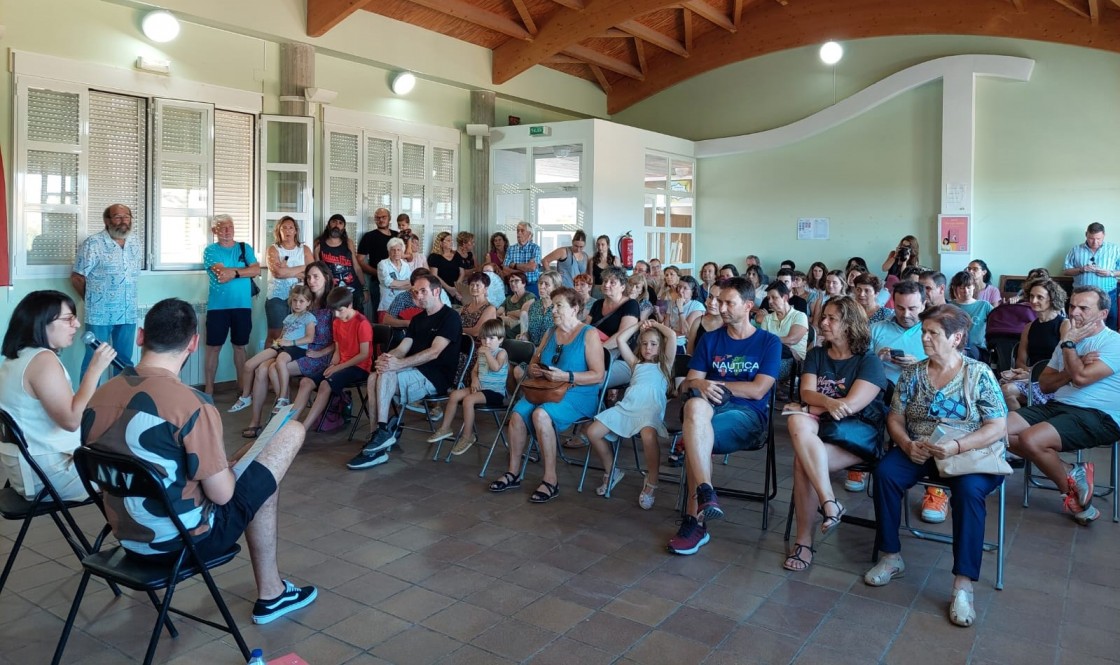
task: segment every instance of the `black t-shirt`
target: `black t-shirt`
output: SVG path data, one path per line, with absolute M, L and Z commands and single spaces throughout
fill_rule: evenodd
M 318 247 L 322 261 L 330 267 L 333 273 L 332 286 L 343 286 L 348 288 L 354 293 L 355 305 L 360 305 L 363 301 L 364 288 L 360 275 L 360 268 L 356 263 L 347 243 L 343 243 L 336 247 L 332 247 L 323 241 Z
M 435 359 L 416 368 L 433 384 L 438 395 L 445 395 L 451 386 L 456 371 L 458 367 L 462 330 L 462 321 L 459 313 L 450 307 L 444 306 L 433 315 L 429 315 L 426 311 L 422 311 L 409 322 L 406 336 L 413 341 L 408 356 L 430 349 L 436 337 L 448 339 L 449 343 Z
M 459 258 L 461 267 L 468 271 L 473 271 L 476 266 L 475 258 L 472 252 L 468 252 L 466 257 L 464 257 L 456 251 L 457 258 Z
M 374 229 L 364 234 L 360 240 L 357 249 L 357 254 L 367 256 L 367 263 L 376 270 L 376 268 L 379 262 L 389 257 L 387 246 L 388 242 L 394 237 L 398 237 L 398 232 L 390 230 L 389 235 L 384 235 L 379 229 Z M 372 280 L 377 280 L 376 272 L 370 276 Z
M 463 265 L 462 257 L 455 251 L 451 259 L 444 258 L 441 254 L 433 253 L 428 256 L 428 266 L 433 271 L 449 286 L 453 287 L 459 278 L 461 269 Z
M 623 318 L 630 315 L 640 320 L 640 307 L 637 302 L 632 299 L 628 299 L 607 317 L 603 318 L 603 306 L 606 299 L 600 299 L 593 304 L 591 310 L 591 323 L 599 330 L 610 337 L 618 333 Z

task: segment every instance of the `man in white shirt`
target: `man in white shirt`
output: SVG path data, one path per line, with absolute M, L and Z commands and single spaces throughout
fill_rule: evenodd
M 1021 408 L 1008 414 L 1007 427 L 1011 451 L 1033 463 L 1060 489 L 1066 491 L 1065 508 L 1080 525 L 1087 525 L 1100 516 L 1099 510 L 1091 505 L 1094 489 L 1094 469 L 1092 463 L 1068 464 L 1059 457 L 1059 453 L 1111 444 L 1120 438 L 1120 335 L 1104 325 L 1111 304 L 1109 295 L 1095 285 L 1074 287 L 1069 306 L 1070 330 L 1059 345 L 1039 379 L 1040 390 L 1055 395 L 1047 404 Z

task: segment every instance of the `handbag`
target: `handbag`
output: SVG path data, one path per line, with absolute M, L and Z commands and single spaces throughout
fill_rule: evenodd
M 1011 475 L 1013 471 L 1005 459 L 1006 447 L 1006 439 L 1000 439 L 986 447 L 961 452 L 944 459 L 936 459 L 935 464 L 941 477 L 952 477 L 972 474 Z M 958 439 L 970 433 L 970 431 L 954 425 L 952 420 L 944 419 L 935 429 L 932 441 L 936 443 L 947 440 Z M 965 373 L 962 383 L 966 408 L 966 417 L 974 412 L 973 393 L 975 387 L 971 381 L 967 362 L 964 368 Z
M 260 289 L 255 278 L 249 278 L 250 280 L 251 297 L 255 297 L 259 295 Z M 247 267 L 248 265 L 246 254 L 246 245 L 244 242 L 240 242 L 240 260 L 242 264 Z
M 521 384 L 522 396 L 530 403 L 536 405 L 559 402 L 563 400 L 571 384 L 566 381 L 556 381 L 541 377 L 526 377 Z M 549 333 L 554 336 L 554 330 Z

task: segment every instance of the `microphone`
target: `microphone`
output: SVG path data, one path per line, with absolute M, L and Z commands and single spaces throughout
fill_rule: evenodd
M 82 341 L 91 349 L 96 351 L 102 344 L 91 331 L 86 331 L 82 337 Z M 119 355 L 111 361 L 111 365 L 118 371 L 122 371 L 133 366 L 132 362 Z

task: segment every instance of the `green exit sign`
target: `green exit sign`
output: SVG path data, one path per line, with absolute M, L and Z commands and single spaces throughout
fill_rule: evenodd
M 551 128 L 544 126 L 531 126 L 529 129 L 529 134 L 534 137 L 549 136 L 551 135 Z

